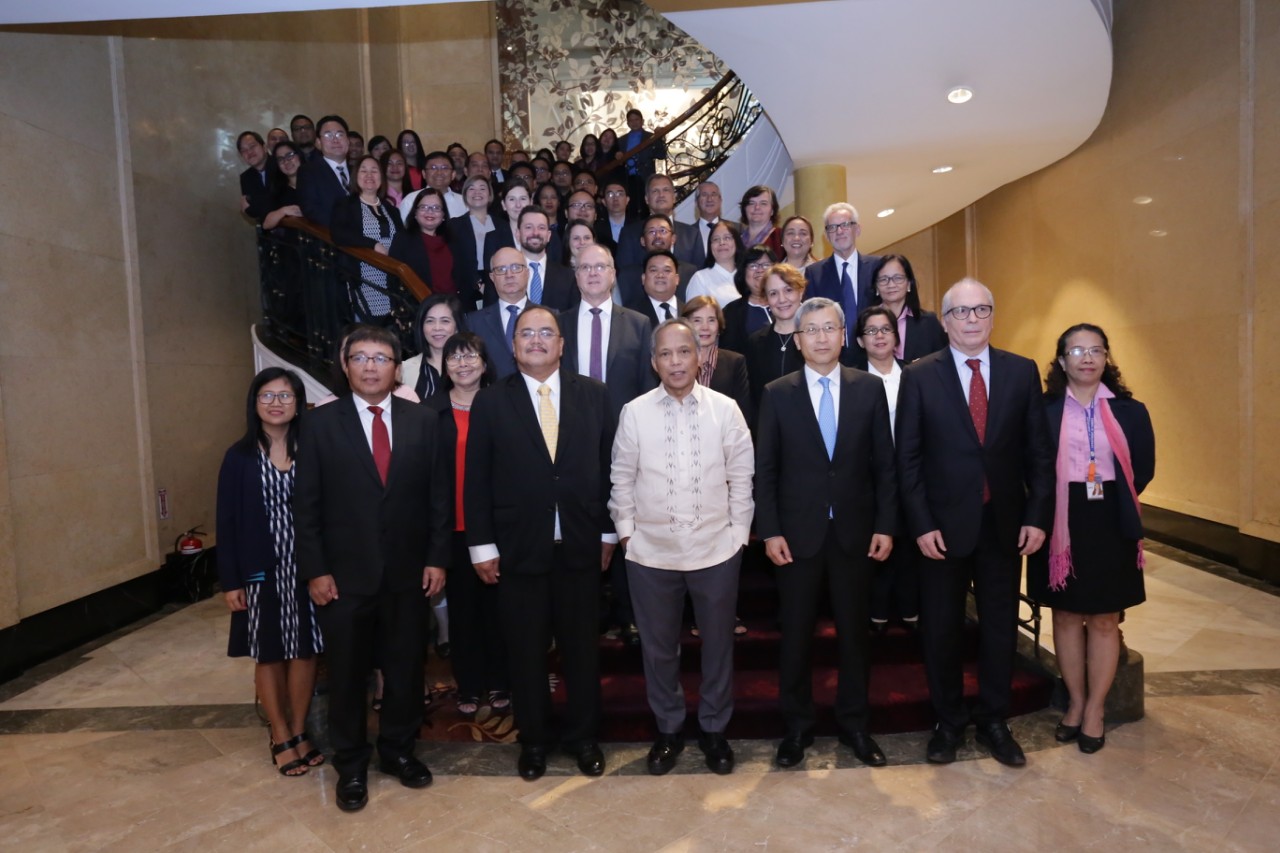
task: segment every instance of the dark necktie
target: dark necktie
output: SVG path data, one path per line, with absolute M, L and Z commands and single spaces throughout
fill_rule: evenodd
M 985 438 L 988 410 L 988 397 L 986 385 L 981 373 L 981 361 L 977 359 L 967 359 L 966 363 L 972 370 L 969 389 L 969 409 L 980 444 L 985 444 Z M 984 504 L 990 501 L 989 485 L 984 474 L 983 495 Z
M 509 314 L 506 331 L 506 339 L 509 350 L 514 353 L 514 335 L 519 309 L 517 305 L 508 305 L 507 310 Z
M 345 166 L 341 165 L 335 167 L 339 178 L 344 188 L 348 186 L 349 180 Z
M 603 381 L 602 346 L 602 330 L 601 309 L 597 307 L 589 309 L 592 315 L 591 339 L 589 359 L 589 377 L 598 381 Z
M 669 303 L 664 302 L 660 303 L 665 315 L 664 320 L 671 320 L 673 317 L 672 311 Z
M 388 430 L 386 424 L 382 418 L 382 408 L 378 406 L 368 406 L 369 410 L 373 413 L 374 417 L 372 425 L 372 448 L 375 465 L 384 486 L 386 485 L 391 455 L 391 448 Z

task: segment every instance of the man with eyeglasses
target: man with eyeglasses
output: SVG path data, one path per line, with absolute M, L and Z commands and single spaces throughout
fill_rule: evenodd
M 686 223 L 675 223 L 674 218 L 676 194 L 673 181 L 666 174 L 653 174 L 645 181 L 644 201 L 648 208 L 648 216 L 666 216 L 670 233 L 663 248 L 675 252 L 678 258 L 683 253 L 688 255 L 697 239 L 697 231 L 695 227 Z M 624 268 L 640 264 L 646 252 L 658 247 L 646 244 L 644 237 L 649 228 L 648 220 L 636 219 L 624 228 L 618 237 L 618 248 L 615 255 L 619 267 Z
M 718 185 L 710 181 L 703 181 L 698 187 L 695 193 L 695 210 L 697 215 L 692 227 L 697 238 L 683 244 L 677 241 L 675 253 L 678 258 L 700 268 L 704 267 L 709 250 L 709 237 L 711 229 L 719 222 L 722 211 L 722 195 Z
M 432 187 L 441 193 L 445 200 L 449 219 L 463 215 L 468 212 L 465 201 L 461 194 L 454 192 L 451 188 L 454 172 L 453 161 L 445 151 L 433 151 L 426 156 L 423 172 L 426 186 Z M 401 201 L 399 207 L 402 219 L 406 220 L 414 200 L 422 190 L 417 190 L 406 195 Z
M 796 339 L 806 366 L 765 385 L 756 428 L 755 524 L 768 557 L 776 566 L 782 638 L 779 655 L 779 700 L 787 731 L 777 749 L 776 763 L 785 769 L 800 764 L 813 741 L 816 713 L 812 696 L 812 642 L 820 600 L 829 600 L 837 634 L 838 682 L 834 709 L 840 741 L 868 766 L 884 766 L 887 758 L 868 732 L 869 608 L 873 561 L 883 562 L 891 553 L 899 508 L 892 437 L 883 383 L 864 372 L 840 365 L 839 358 L 845 339 L 846 317 L 836 301 L 817 296 L 804 302 L 796 314 Z
M 548 753 L 557 740 L 587 776 L 602 776 L 606 762 L 598 743 L 601 702 L 598 632 L 600 576 L 609 563 L 618 540 L 606 509 L 610 488 L 609 469 L 615 422 L 604 384 L 560 367 L 564 342 L 555 312 L 533 305 L 519 315 L 515 335 L 515 358 L 519 371 L 499 380 L 476 397 L 471 412 L 466 455 L 464 506 L 469 555 L 482 581 L 498 586 L 499 611 L 508 650 L 514 716 L 521 746 L 517 767 L 520 777 L 531 782 L 545 774 Z M 550 724 L 552 697 L 548 689 L 547 649 L 553 639 L 559 656 L 566 704 L 558 739 Z
M 653 252 L 672 253 L 675 239 L 675 224 L 668 214 L 652 214 L 644 220 L 639 239 L 640 252 L 636 261 L 628 266 L 619 263 L 618 284 L 618 297 L 623 305 L 634 306 L 645 297 L 643 281 L 647 256 Z M 693 265 L 676 260 L 678 281 L 676 292 L 680 301 L 684 300 L 688 283 L 697 270 Z
M 427 599 L 443 589 L 451 544 L 449 525 L 453 496 L 452 474 L 439 462 L 437 418 L 432 410 L 393 396 L 400 353 L 398 338 L 386 329 L 360 325 L 347 337 L 341 359 L 351 391 L 330 405 L 317 408 L 303 420 L 298 446 L 294 509 L 299 576 L 307 579 L 325 641 L 329 688 L 329 733 L 337 776 L 336 805 L 344 811 L 360 810 L 368 801 L 367 768 L 373 751 L 367 741 L 366 684 L 376 656 L 385 684 L 376 748 L 381 772 L 394 776 L 407 788 L 429 786 L 432 772 L 413 753 L 422 721 L 423 645 Z
M 499 379 L 517 371 L 514 356 L 514 336 L 516 320 L 521 312 L 531 304 L 528 293 L 529 270 L 522 253 L 515 248 L 501 248 L 490 259 L 489 274 L 496 301 L 464 316 L 467 329 L 484 339 L 489 359 Z
M 628 213 L 629 198 L 625 181 L 619 178 L 607 180 L 602 190 L 601 199 L 606 215 L 597 222 L 596 235 L 596 242 L 610 250 L 617 264 L 618 260 L 619 241 L 630 223 L 637 219 Z
M 594 236 L 598 215 L 596 204 L 593 194 L 585 190 L 574 190 L 568 197 L 566 201 L 566 209 L 567 219 L 571 222 L 576 219 L 582 220 L 590 226 Z
M 297 191 L 304 217 L 317 224 L 329 227 L 334 205 L 351 194 L 351 174 L 347 166 L 348 140 L 348 125 L 342 117 L 335 115 L 322 117 L 317 127 L 320 139 L 319 148 L 323 156 L 305 163 L 298 172 Z
M 290 122 L 290 133 L 293 142 L 306 161 L 318 159 L 321 155 L 316 145 L 316 126 L 308 116 L 301 114 L 294 116 Z
M 970 720 L 977 724 L 977 740 L 1003 765 L 1023 767 L 1026 758 L 1007 725 L 1016 637 L 1021 560 L 1041 548 L 1052 519 L 1054 460 L 1037 367 L 1031 360 L 990 346 L 995 301 L 988 287 L 969 277 L 951 286 L 942 299 L 943 320 L 949 339 L 949 348 L 922 358 L 904 369 L 895 420 L 899 479 L 908 530 L 926 559 L 920 561 L 920 624 L 931 699 L 938 723 L 925 751 L 929 763 L 952 763 Z M 962 654 L 967 592 L 973 582 L 979 626 L 978 696 L 970 708 L 963 691 Z
M 805 276 L 808 283 L 805 298 L 823 296 L 840 304 L 846 317 L 856 318 L 860 310 L 869 304 L 872 293 L 872 273 L 880 260 L 879 256 L 860 254 L 856 249 L 856 240 L 860 233 L 857 210 L 849 203 L 840 202 L 831 205 L 825 210 L 823 218 L 826 236 L 834 251 L 830 257 L 805 269 Z M 846 329 L 845 347 L 856 346 L 851 330 Z
M 241 195 L 241 211 L 248 217 L 259 223 L 268 212 L 271 198 L 271 179 L 275 169 L 275 159 L 268 154 L 261 136 L 256 131 L 243 131 L 237 139 L 237 151 L 247 167 L 239 176 Z

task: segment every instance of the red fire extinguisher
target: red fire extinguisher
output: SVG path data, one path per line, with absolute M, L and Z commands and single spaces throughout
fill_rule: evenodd
M 175 540 L 175 551 L 183 555 L 191 556 L 202 553 L 204 549 L 203 541 L 198 537 L 205 533 L 196 526 L 186 531 Z

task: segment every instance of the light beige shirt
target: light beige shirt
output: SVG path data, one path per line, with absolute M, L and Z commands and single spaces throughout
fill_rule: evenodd
M 686 571 L 704 569 L 726 561 L 747 543 L 754 509 L 752 487 L 754 452 L 750 432 L 735 400 L 698 384 L 682 401 L 677 401 L 660 386 L 629 402 L 622 410 L 612 453 L 612 489 L 609 508 L 620 538 L 630 537 L 626 558 L 651 568 Z

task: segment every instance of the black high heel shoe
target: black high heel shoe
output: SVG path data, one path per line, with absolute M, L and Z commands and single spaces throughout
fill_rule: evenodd
M 281 775 L 292 778 L 300 777 L 306 774 L 310 768 L 305 760 L 299 758 L 280 766 L 276 761 L 277 756 L 296 747 L 296 741 L 291 740 L 278 744 L 274 743 L 269 736 L 269 746 L 271 761 Z
M 1081 729 L 1080 725 L 1071 726 L 1059 721 L 1055 729 L 1055 740 L 1060 743 L 1068 743 L 1076 740 L 1080 735 Z
M 1098 737 L 1092 737 L 1080 732 L 1078 736 L 1077 744 L 1080 751 L 1085 754 L 1092 754 L 1097 752 L 1105 746 L 1105 735 Z

